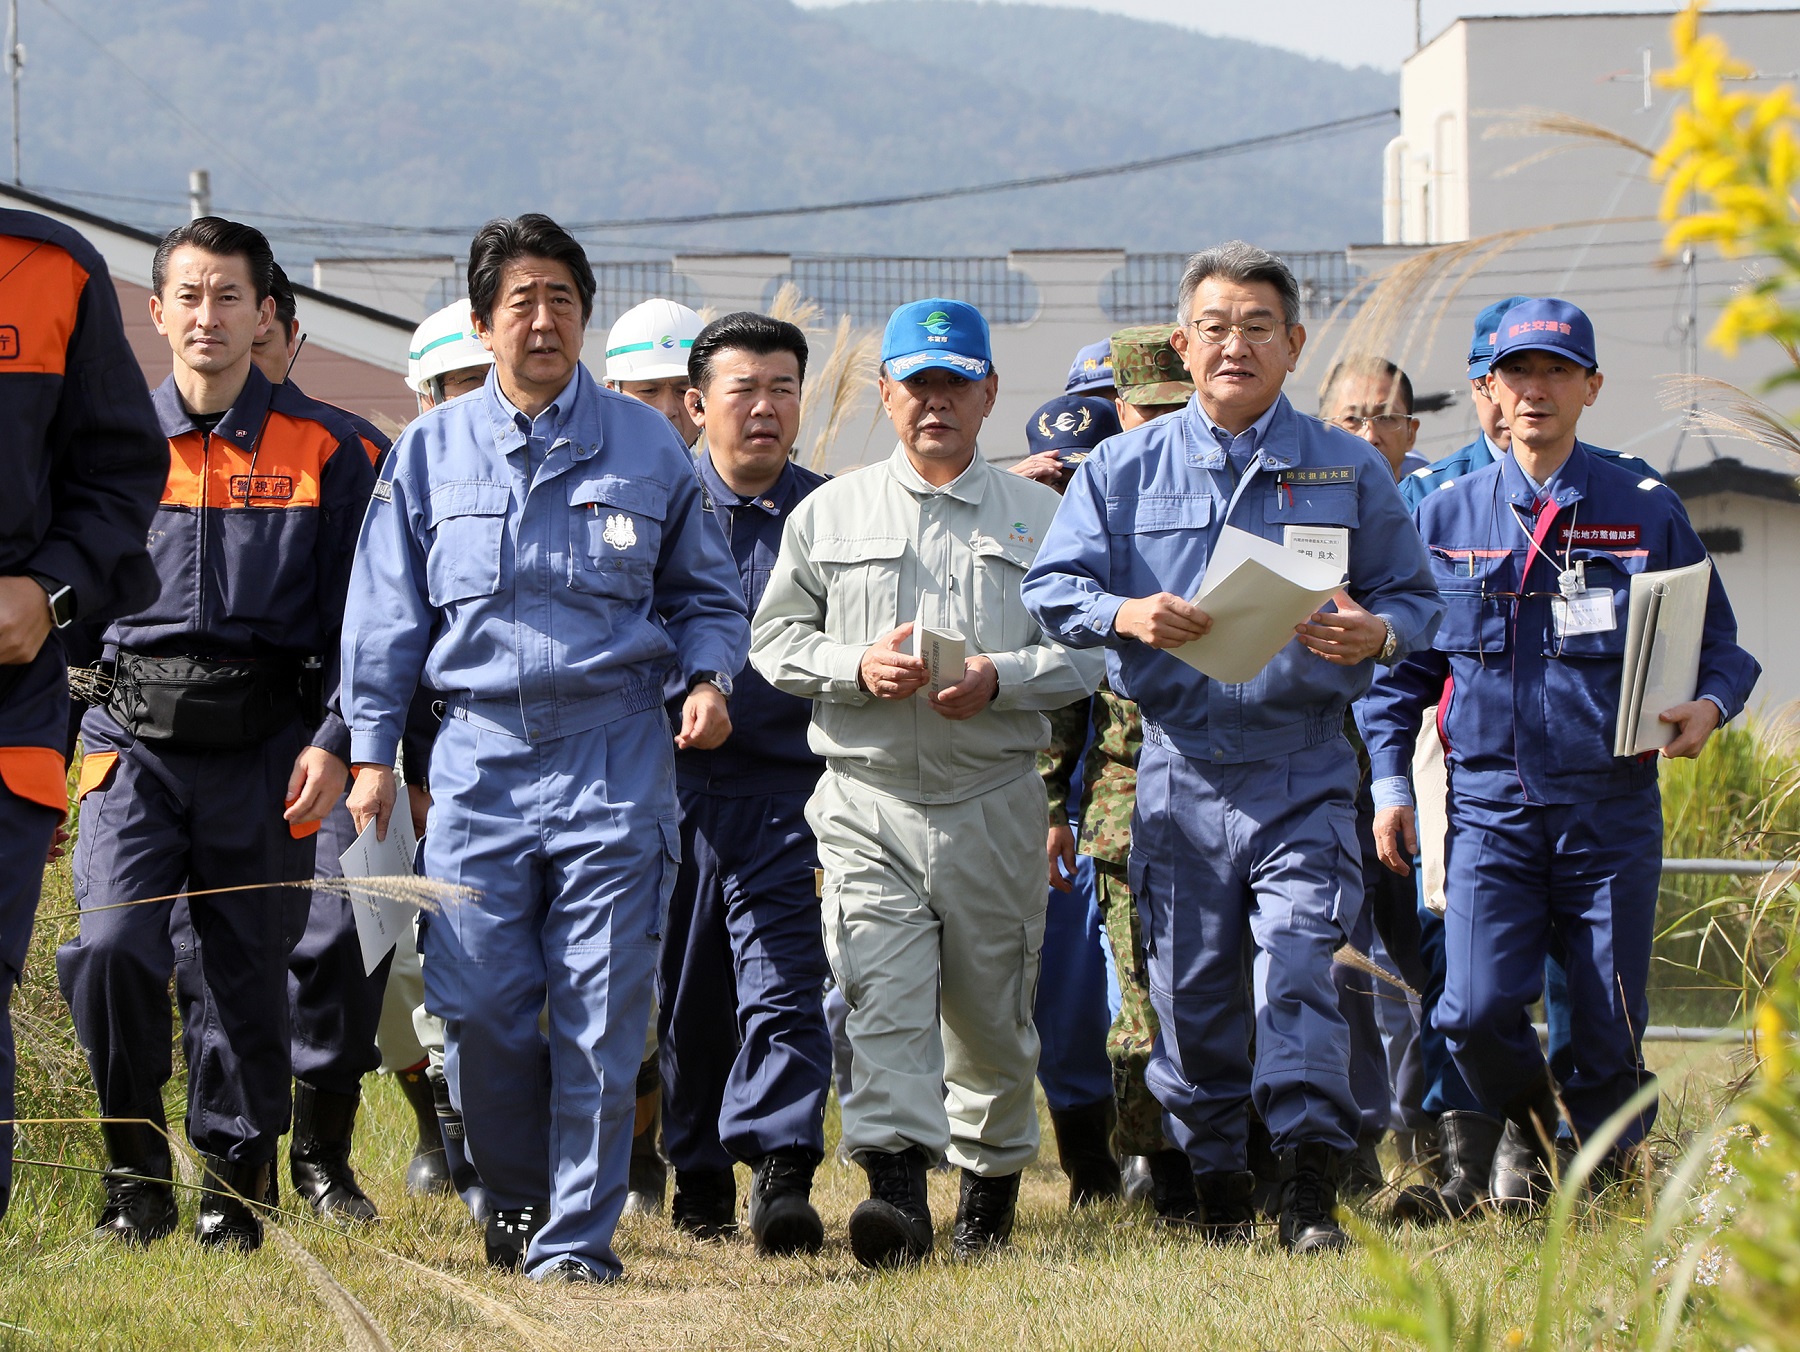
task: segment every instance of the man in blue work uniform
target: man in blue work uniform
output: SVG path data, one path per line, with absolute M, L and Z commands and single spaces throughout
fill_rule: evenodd
M 1348 1038 L 1329 967 L 1361 905 L 1360 866 L 1354 833 L 1357 763 L 1343 732 L 1344 711 L 1369 682 L 1373 659 L 1390 662 L 1427 640 L 1441 606 L 1385 462 L 1363 441 L 1297 413 L 1280 391 L 1304 344 L 1297 285 L 1284 263 L 1266 251 L 1235 241 L 1193 256 L 1179 286 L 1176 346 L 1195 380 L 1196 396 L 1183 410 L 1107 442 L 1079 468 L 1022 591 L 1026 606 L 1053 636 L 1078 647 L 1106 646 L 1110 686 L 1139 705 L 1145 722 L 1130 865 L 1131 889 L 1144 915 L 1151 992 L 1162 1042 L 1147 1075 L 1195 1169 L 1206 1234 L 1221 1242 L 1248 1242 L 1253 1230 L 1247 1108 L 1252 1098 L 1275 1143 L 1281 1178 L 1280 1239 L 1296 1253 L 1346 1245 L 1333 1213 L 1342 1154 L 1355 1146 L 1358 1113 L 1347 1075 Z M 1217 683 L 1164 651 L 1206 635 L 1213 619 L 1191 602 L 1225 524 L 1328 558 L 1348 574 L 1334 607 L 1315 613 L 1254 680 L 1238 685 Z M 1256 1043 L 1253 1079 L 1243 961 L 1247 936 L 1253 943 Z
M 58 950 L 59 978 L 106 1117 L 152 1124 L 107 1136 L 111 1158 L 100 1230 L 124 1242 L 145 1244 L 173 1230 L 177 1215 L 162 1124 L 162 1090 L 171 1073 L 168 986 L 173 973 L 188 1067 L 187 1131 L 206 1168 L 196 1233 L 203 1245 L 256 1249 L 262 1224 L 243 1200 L 265 1198 L 271 1161 L 290 1118 L 290 1061 L 285 965 L 306 918 L 306 892 L 281 886 L 311 877 L 316 824 L 343 790 L 349 746 L 344 723 L 324 709 L 336 686 L 336 648 L 356 529 L 374 478 L 363 444 L 344 422 L 265 378 L 252 362 L 253 338 L 273 320 L 272 253 L 258 230 L 209 216 L 172 231 L 155 252 L 150 316 L 174 349 L 174 373 L 152 395 L 170 458 L 167 481 L 149 540 L 160 589 L 150 604 L 114 623 L 104 636 L 114 681 L 104 705 L 89 710 L 82 724 L 81 829 L 73 867 L 80 937 Z M 174 896 L 186 892 L 187 925 L 176 921 Z
M 1421 962 L 1419 1047 L 1424 1086 L 1421 1110 L 1436 1123 L 1435 1185 L 1423 1191 L 1404 1188 L 1394 1203 L 1396 1218 L 1426 1221 L 1467 1215 L 1487 1199 L 1494 1156 L 1504 1125 L 1484 1112 L 1480 1101 L 1456 1068 L 1433 1015 L 1443 990 L 1445 972 L 1442 873 L 1445 826 L 1442 816 L 1444 770 L 1442 749 L 1436 735 L 1435 700 L 1423 720 L 1430 730 L 1415 748 L 1415 772 L 1432 779 L 1436 788 L 1420 795 L 1418 827 L 1423 847 L 1431 855 L 1419 878 L 1419 953 Z M 1501 317 L 1528 298 L 1512 296 L 1484 308 L 1476 318 L 1466 366 L 1479 433 L 1473 442 L 1400 480 L 1400 493 L 1410 511 L 1436 491 L 1505 457 L 1511 435 L 1487 382 Z M 1566 985 L 1554 938 L 1545 968 L 1544 1004 L 1550 1033 L 1548 1055 L 1554 1073 L 1565 1079 L 1569 1072 L 1569 1017 Z M 1661 478 L 1643 459 L 1589 446 L 1590 453 L 1613 459 L 1637 477 Z
M 1361 712 L 1375 779 L 1377 846 L 1384 863 L 1396 868 L 1417 843 L 1406 773 L 1425 707 L 1437 702 L 1450 774 L 1444 991 L 1435 1014 L 1457 1068 L 1488 1114 L 1506 1121 L 1490 1184 L 1494 1205 L 1530 1209 L 1545 1195 L 1552 1142 L 1569 1127 L 1584 1139 L 1650 1080 L 1640 1049 L 1661 857 L 1662 827 L 1655 758 L 1613 756 L 1631 575 L 1699 563 L 1706 553 L 1673 491 L 1589 450 L 1575 437 L 1579 416 L 1601 389 L 1591 323 L 1579 309 L 1560 300 L 1529 300 L 1502 316 L 1487 386 L 1512 435 L 1508 456 L 1424 499 L 1416 517 L 1448 608 L 1434 643 L 1379 679 Z M 1741 710 L 1761 668 L 1737 643 L 1735 620 L 1716 573 L 1711 577 L 1696 698 L 1659 713 L 1674 735 L 1662 755 L 1695 756 L 1716 726 Z M 1558 1089 L 1533 1030 L 1528 1007 L 1539 995 L 1551 937 L 1561 940 L 1572 1008 L 1571 1071 Z M 1620 1151 L 1639 1142 L 1655 1116 L 1652 1104 L 1624 1129 Z
M 9 1004 L 24 965 L 49 848 L 66 816 L 69 703 L 64 638 L 144 602 L 156 589 L 144 541 L 168 471 L 167 452 L 125 334 L 114 288 L 102 257 L 76 231 L 33 212 L 0 210 L 0 269 L 7 277 L 10 322 L 0 327 L 0 423 L 6 438 L 7 490 L 0 498 L 0 1217 L 7 1211 L 12 1184 L 15 1060 Z M 107 1135 L 138 1130 L 108 1125 Z M 168 1161 L 167 1143 L 157 1140 L 161 1159 Z
M 664 1144 L 677 1179 L 670 1217 L 676 1227 L 706 1239 L 736 1228 L 734 1160 L 753 1169 L 748 1223 L 760 1252 L 816 1252 L 823 1243 L 823 1226 L 809 1199 L 813 1175 L 824 1151 L 823 1123 L 833 1055 L 822 1003 L 828 971 L 815 875 L 818 851 L 803 811 L 825 765 L 806 743 L 812 703 L 775 690 L 753 667 L 743 667 L 730 701 L 732 738 L 721 748 L 683 750 L 675 755 L 684 852 L 664 940 L 657 987 Z M 706 436 L 695 466 L 705 501 L 731 548 L 749 608 L 757 606 L 775 563 L 788 512 L 826 479 L 789 460 L 799 428 L 807 343 L 799 327 L 764 315 L 741 311 L 711 322 L 693 340 L 687 408 Z
M 488 223 L 471 242 L 469 304 L 496 365 L 483 391 L 442 405 L 412 423 L 396 444 L 362 530 L 344 636 L 345 708 L 357 777 L 349 806 L 359 829 L 374 819 L 383 834 L 396 797 L 393 766 L 410 702 L 422 679 L 449 703 L 432 755 L 424 872 L 480 893 L 429 918 L 422 943 L 427 1008 L 445 1021 L 445 1073 L 490 1203 L 487 1260 L 543 1280 L 606 1281 L 622 1271 L 610 1242 L 625 1201 L 636 1077 L 644 1046 L 658 945 L 680 854 L 679 816 L 663 685 L 674 667 L 688 693 L 676 746 L 713 748 L 729 734 L 726 701 L 749 644 L 742 594 L 722 537 L 706 518 L 691 461 L 666 419 L 644 404 L 600 388 L 578 361 L 596 284 L 581 245 L 544 215 Z

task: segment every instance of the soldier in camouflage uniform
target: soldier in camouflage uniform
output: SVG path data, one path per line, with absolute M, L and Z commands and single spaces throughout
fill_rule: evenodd
M 1078 764 L 1082 770 L 1079 852 L 1092 858 L 1097 900 L 1113 952 L 1122 1001 L 1108 1037 L 1118 1115 L 1115 1142 L 1120 1154 L 1127 1157 L 1127 1197 L 1142 1196 L 1148 1190 L 1160 1219 L 1179 1224 L 1197 1216 L 1198 1203 L 1187 1158 L 1163 1137 L 1163 1109 L 1144 1083 L 1158 1022 L 1150 1004 L 1139 915 L 1126 879 L 1142 731 L 1137 706 L 1102 684 L 1093 698 L 1051 713 L 1051 743 L 1038 762 L 1049 791 L 1050 853 L 1062 859 L 1065 876 L 1073 873 L 1075 847 L 1068 833 L 1070 787 Z M 1126 327 L 1111 337 L 1120 424 L 1125 430 L 1181 408 L 1193 391 L 1192 379 L 1169 343 L 1172 325 Z

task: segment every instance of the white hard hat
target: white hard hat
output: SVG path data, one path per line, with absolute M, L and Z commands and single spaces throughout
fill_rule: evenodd
M 694 341 L 704 326 L 701 317 L 691 308 L 663 298 L 652 298 L 626 312 L 611 326 L 605 350 L 605 379 L 616 382 L 657 380 L 688 375 L 688 359 Z
M 467 297 L 462 297 L 427 317 L 414 332 L 408 356 L 407 383 L 419 395 L 431 395 L 431 381 L 449 372 L 474 367 L 492 365 L 494 358 L 474 333 L 471 304 Z

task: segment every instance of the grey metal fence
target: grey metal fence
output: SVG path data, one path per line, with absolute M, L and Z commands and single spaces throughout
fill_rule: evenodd
M 626 311 L 650 298 L 661 297 L 698 309 L 706 302 L 699 289 L 690 279 L 675 272 L 669 260 L 657 261 L 598 262 L 593 265 L 597 286 L 590 328 L 604 332 Z
M 1036 317 L 1041 306 L 1038 289 L 1026 275 L 1009 269 L 1005 257 L 795 257 L 789 273 L 772 281 L 763 296 L 766 307 L 784 282 L 791 281 L 804 297 L 817 303 L 829 319 L 848 313 L 859 327 L 880 327 L 894 309 L 909 301 L 932 296 L 963 300 L 978 307 L 991 324 L 1024 324 Z

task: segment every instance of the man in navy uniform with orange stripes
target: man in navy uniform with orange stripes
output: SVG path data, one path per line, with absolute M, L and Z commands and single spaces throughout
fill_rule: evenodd
M 166 458 L 146 392 L 124 333 L 115 291 L 101 256 L 76 232 L 35 213 L 0 210 L 0 423 L 8 447 L 0 477 L 0 1216 L 8 1209 L 12 1177 L 15 1057 L 9 1003 L 25 960 L 47 852 L 67 810 L 65 748 L 69 703 L 62 633 L 75 619 L 91 623 L 143 602 L 155 588 L 145 549 L 146 532 L 167 470 Z
M 272 253 L 258 230 L 210 216 L 171 231 L 155 253 L 151 317 L 174 351 L 174 373 L 151 396 L 168 446 L 167 483 L 151 529 L 150 555 L 161 588 L 149 605 L 110 626 L 104 640 L 114 679 L 105 703 L 86 714 L 74 885 L 81 916 L 79 938 L 58 950 L 59 977 L 99 1092 L 110 1158 L 100 1229 L 125 1242 L 147 1243 L 172 1231 L 177 1218 L 162 1120 L 162 1088 L 171 1074 L 167 986 L 173 972 L 188 1067 L 187 1133 L 205 1165 L 196 1235 L 206 1246 L 256 1248 L 262 1225 L 244 1199 L 262 1199 L 291 1104 L 286 962 L 307 918 L 308 892 L 288 885 L 312 876 L 316 824 L 344 790 L 349 734 L 325 706 L 336 686 L 337 640 L 357 530 L 374 484 L 363 442 L 339 419 L 323 419 L 313 402 L 270 383 L 252 364 L 252 341 L 274 320 Z M 171 932 L 172 897 L 185 891 L 192 927 Z

